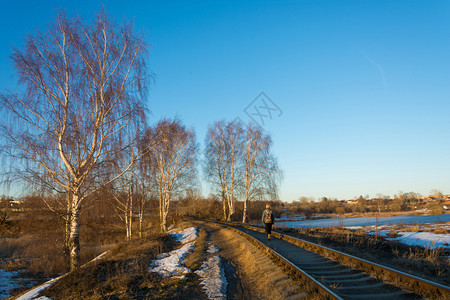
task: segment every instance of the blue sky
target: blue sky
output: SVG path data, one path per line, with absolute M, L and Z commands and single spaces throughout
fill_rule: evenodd
M 373 197 L 378 193 L 392 195 L 400 191 L 427 194 L 434 188 L 450 194 L 450 1 L 160 1 L 19 1 L 0 0 L 0 89 L 15 88 L 14 71 L 9 57 L 12 47 L 20 47 L 26 34 L 45 27 L 61 8 L 89 19 L 104 4 L 112 17 L 134 19 L 137 29 L 144 31 L 151 46 L 149 64 L 155 79 L 151 86 L 148 102 L 152 123 L 163 117 L 177 117 L 196 129 L 199 143 L 203 142 L 207 126 L 216 120 L 240 118 L 249 122 L 245 107 L 259 105 L 256 97 L 263 91 L 282 112 L 265 119 L 264 129 L 272 134 L 275 154 L 285 175 L 280 190 L 281 201 L 292 201 L 304 196 L 346 199 L 368 194 Z M 209 191 L 203 186 L 204 194 Z

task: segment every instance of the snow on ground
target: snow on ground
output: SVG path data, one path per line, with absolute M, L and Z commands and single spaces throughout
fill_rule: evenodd
M 387 240 L 396 241 L 412 246 L 421 246 L 427 248 L 433 249 L 441 247 L 445 249 L 450 249 L 450 234 L 439 234 L 432 232 L 437 229 L 446 230 L 450 229 L 450 224 L 446 223 L 441 223 L 439 224 L 425 224 L 405 226 L 400 227 L 393 225 L 378 226 L 378 235 L 381 236 L 386 237 Z M 371 235 L 376 235 L 375 226 L 370 226 L 366 232 Z M 389 235 L 393 232 L 401 236 L 389 238 Z M 412 227 L 414 230 L 410 231 Z
M 65 275 L 62 275 L 62 276 L 52 279 L 41 285 L 40 285 L 24 294 L 16 299 L 17 300 L 21 300 L 40 299 L 49 299 L 46 297 L 41 296 L 43 297 L 36 298 L 42 291 L 54 284 L 54 283 Z
M 90 261 L 95 261 L 99 260 L 105 256 L 109 251 L 110 250 L 108 250 L 104 252 L 99 255 Z
M 443 248 L 450 249 L 450 234 L 436 234 L 429 232 L 397 232 L 401 237 L 391 238 L 387 238 L 387 240 L 391 240 L 398 241 L 405 244 L 412 246 L 420 246 L 432 249 L 441 247 Z
M 216 246 L 212 245 L 211 244 L 207 251 L 209 253 L 216 253 L 220 251 Z
M 152 262 L 150 270 L 151 272 L 155 272 L 159 273 L 162 277 L 169 277 L 181 274 L 189 273 L 190 269 L 187 268 L 183 266 L 182 267 L 184 259 L 189 252 L 194 248 L 194 241 L 186 244 L 182 247 L 180 249 L 174 250 L 168 253 L 163 253 L 158 255 L 156 259 Z
M 16 271 L 7 271 L 0 269 L 0 297 L 1 299 L 6 298 L 10 296 L 9 291 L 11 290 L 19 287 L 20 286 L 15 283 L 14 277 L 19 273 Z
M 29 300 L 33 299 L 38 300 L 42 300 L 51 299 L 49 298 L 44 296 L 38 297 L 39 294 L 47 288 L 54 284 L 55 282 L 65 276 L 67 274 L 65 274 L 50 280 L 45 283 L 34 288 L 16 299 L 17 300 Z M 95 261 L 100 259 L 109 251 L 106 251 L 94 258 L 92 261 Z
M 195 241 L 197 238 L 198 237 L 197 230 L 195 227 L 185 228 L 184 230 L 175 232 L 176 231 L 172 230 L 169 232 L 175 239 L 175 240 L 180 242 L 183 244 L 185 244 L 189 242 Z
M 221 258 L 218 256 L 213 256 L 203 263 L 200 269 L 194 272 L 201 277 L 200 283 L 203 287 L 203 288 L 209 299 L 226 299 L 227 280 L 226 279 L 224 270 L 222 266 Z M 219 249 L 212 245 L 208 248 L 208 253 L 216 253 Z
M 155 260 L 151 263 L 150 271 L 159 273 L 161 276 L 166 277 L 176 276 L 176 275 L 189 273 L 191 271 L 189 269 L 183 266 L 184 259 L 187 255 L 194 247 L 194 243 L 198 236 L 196 227 L 191 227 L 180 231 L 171 230 L 171 235 L 178 241 L 185 245 L 180 248 L 172 251 L 168 253 L 163 253 L 158 255 Z

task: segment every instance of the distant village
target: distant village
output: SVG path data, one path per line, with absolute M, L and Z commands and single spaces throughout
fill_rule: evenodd
M 443 207 L 444 210 L 450 210 L 450 194 L 440 194 L 424 196 L 414 193 L 405 193 L 398 196 L 396 195 L 392 198 L 388 196 L 381 198 L 377 197 L 373 198 L 365 197 L 361 196 L 357 198 L 349 200 L 345 200 L 329 199 L 325 197 L 315 200 L 311 198 L 301 197 L 299 202 L 305 204 L 305 205 L 315 203 L 319 204 L 322 203 L 338 203 L 342 206 L 348 206 L 349 210 L 353 206 L 357 206 L 363 203 L 368 206 L 379 206 L 382 202 L 382 206 L 387 207 L 391 206 L 395 202 L 401 202 L 407 205 L 412 206 L 416 205 L 421 206 L 429 204 L 435 204 Z M 10 209 L 13 211 L 18 211 L 23 210 L 27 201 L 26 199 L 16 199 L 6 196 L 0 196 L 0 209 Z M 216 197 L 213 201 L 219 201 Z M 204 201 L 208 201 L 208 199 L 201 199 Z M 282 201 L 275 201 L 279 203 Z M 296 201 L 295 203 L 300 203 Z
M 405 199 L 407 204 L 422 203 L 420 204 L 431 203 L 443 203 L 446 205 L 450 205 L 450 194 L 446 194 L 448 195 L 435 195 L 425 196 L 409 197 Z M 374 202 L 382 200 L 383 201 L 392 202 L 399 198 L 387 198 L 389 199 L 381 198 L 369 198 L 364 200 L 368 201 L 372 201 Z M 355 199 L 349 200 L 340 200 L 341 203 L 346 204 L 351 204 L 353 205 L 358 204 L 359 198 Z

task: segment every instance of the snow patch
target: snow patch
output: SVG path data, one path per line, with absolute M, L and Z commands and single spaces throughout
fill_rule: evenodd
M 34 288 L 16 299 L 17 300 L 29 300 L 33 299 L 38 300 L 45 300 L 52 299 L 44 296 L 38 297 L 41 292 L 52 285 L 58 280 L 62 278 L 68 274 L 68 273 L 65 274 L 60 276 L 56 278 L 50 280 L 45 283 Z M 92 260 L 90 261 L 95 261 L 101 259 L 108 251 L 106 251 L 101 254 Z M 86 264 L 82 266 L 82 267 L 86 265 L 87 263 Z
M 378 236 L 389 237 L 385 240 L 397 241 L 410 246 L 421 246 L 427 248 L 433 249 L 441 247 L 446 249 L 450 249 L 450 234 L 442 233 L 434 233 L 435 230 L 445 231 L 450 229 L 450 223 L 422 223 L 424 224 L 410 225 L 406 225 L 400 228 L 394 225 L 384 225 L 378 226 Z M 368 235 L 376 235 L 375 226 L 370 226 L 366 232 Z M 400 236 L 397 237 L 390 237 L 388 236 L 394 232 Z
M 171 231 L 175 233 L 170 234 L 178 241 L 185 245 L 180 248 L 167 253 L 163 253 L 158 255 L 151 265 L 152 266 L 148 269 L 152 272 L 156 272 L 165 277 L 177 276 L 181 274 L 185 274 L 190 272 L 190 269 L 183 266 L 184 259 L 187 255 L 194 247 L 194 243 L 198 236 L 196 227 L 191 227 L 177 232 Z
M 174 250 L 168 253 L 163 253 L 157 256 L 157 259 L 152 262 L 152 267 L 150 269 L 151 272 L 155 272 L 159 273 L 162 277 L 168 277 L 186 273 L 188 273 L 191 271 L 187 268 L 182 266 L 184 259 L 188 253 L 192 250 L 194 246 L 193 242 L 186 244 L 182 247 L 180 249 Z
M 56 281 L 65 276 L 66 275 L 62 275 L 62 276 L 55 278 L 29 291 L 16 299 L 17 300 L 26 300 L 35 299 L 41 292 L 55 283 Z M 40 299 L 49 299 L 46 297 L 44 298 L 40 297 L 36 299 Z
M 19 273 L 16 271 L 6 271 L 2 269 L 0 269 L 0 297 L 1 299 L 6 298 L 10 296 L 9 291 L 15 288 L 16 288 L 20 287 L 15 283 L 13 278 Z
M 210 245 L 210 246 L 207 251 L 209 253 L 216 253 L 220 251 L 220 249 L 213 245 Z
M 180 242 L 183 244 L 184 244 L 195 241 L 197 238 L 198 237 L 197 230 L 195 227 L 191 227 L 180 231 L 172 233 L 171 235 L 175 238 L 175 240 Z
M 102 259 L 109 251 L 110 250 L 106 251 L 102 253 L 90 261 L 96 261 Z
M 443 248 L 450 249 L 450 234 L 436 234 L 429 232 L 397 232 L 401 237 L 393 238 L 387 238 L 387 240 L 394 240 L 412 246 L 420 246 L 432 249 L 441 247 Z
M 220 256 L 213 256 L 203 263 L 200 269 L 194 272 L 201 277 L 200 283 L 203 287 L 203 288 L 209 299 L 226 299 L 226 294 L 227 282 L 221 260 Z M 214 246 L 210 246 L 208 250 L 209 253 L 215 253 L 212 251 L 218 250 L 218 248 Z
M 347 226 L 344 228 L 352 230 L 362 229 L 364 227 L 360 226 Z

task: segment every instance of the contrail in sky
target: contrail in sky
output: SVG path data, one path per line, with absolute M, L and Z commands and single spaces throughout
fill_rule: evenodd
M 383 70 L 381 66 L 374 61 L 367 55 L 364 53 L 363 53 L 367 60 L 373 65 L 377 68 L 380 74 L 382 83 L 385 89 L 389 88 L 388 87 L 388 84 Z

